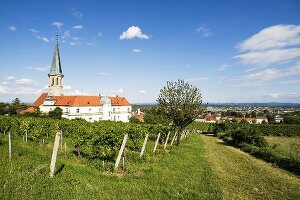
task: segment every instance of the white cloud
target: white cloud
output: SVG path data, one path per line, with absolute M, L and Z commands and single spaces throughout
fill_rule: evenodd
M 0 86 L 0 95 L 1 93 L 4 94 L 11 94 L 28 95 L 36 95 L 42 93 L 42 90 L 41 89 L 37 89 L 25 87 L 14 87 Z
M 290 48 L 288 49 L 269 49 L 271 50 L 249 52 L 236 56 L 233 58 L 238 58 L 241 60 L 242 64 L 248 65 L 265 66 L 272 64 L 281 63 L 285 61 L 287 61 L 300 56 L 300 48 Z
M 37 83 L 31 79 L 23 78 L 21 79 L 17 79 L 16 82 L 17 84 L 30 85 L 34 85 Z
M 74 28 L 72 29 L 82 29 L 84 27 L 81 25 L 77 25 L 72 27 Z
M 10 89 L 9 91 L 9 87 L 5 86 L 1 86 L 0 84 L 0 94 L 3 93 L 1 94 L 5 94 L 9 93 Z
M 212 36 L 212 34 L 209 28 L 206 27 L 206 25 L 202 25 L 204 26 L 200 26 L 200 27 L 196 29 L 196 32 L 200 34 L 202 38 L 203 37 L 209 37 L 211 34 Z
M 97 74 L 100 74 L 98 75 L 105 76 L 111 76 L 111 73 L 101 72 Z
M 123 88 L 117 88 L 119 89 L 111 90 L 112 95 L 113 94 L 123 94 Z
M 295 66 L 284 69 L 278 70 L 280 69 L 272 68 L 266 69 L 259 72 L 248 74 L 242 77 L 240 80 L 241 81 L 243 86 L 257 86 L 267 82 L 273 80 L 283 77 L 291 76 L 295 75 L 300 74 L 300 63 L 299 63 L 295 65 Z
M 17 30 L 18 29 L 14 26 L 10 26 L 9 25 L 8 30 L 12 32 L 16 32 Z
M 91 95 L 89 93 L 78 90 L 74 90 L 70 91 L 69 90 L 65 91 L 65 95 Z
M 41 35 L 38 30 L 32 29 L 28 29 L 28 31 L 32 32 L 33 35 L 38 39 L 44 42 L 48 42 L 47 43 L 51 41 L 48 39 L 48 38 Z
M 217 70 L 220 71 L 224 71 L 230 67 L 231 66 L 227 64 L 223 64 L 219 66 Z
M 120 40 L 129 39 L 139 38 L 140 39 L 144 39 L 148 40 L 150 37 L 147 35 L 142 33 L 141 29 L 137 26 L 132 26 L 128 28 L 127 31 L 123 32 L 121 36 L 120 34 Z
M 1 85 L 8 85 L 10 83 L 8 82 L 5 81 L 1 82 Z
M 63 23 L 56 21 L 52 23 L 52 25 L 57 27 L 58 30 L 60 30 L 60 27 L 63 26 Z
M 36 70 L 37 71 L 46 71 L 50 69 L 50 66 L 45 66 L 47 67 L 28 67 L 28 69 Z
M 8 80 L 15 80 L 17 78 L 14 76 L 9 76 L 4 79 Z
M 75 9 L 72 9 L 72 15 L 77 18 L 82 18 L 83 16 L 82 12 L 79 11 Z
M 33 33 L 37 33 L 35 34 L 39 33 L 39 31 L 34 29 L 29 29 L 27 30 Z
M 273 98 L 277 98 L 282 94 L 278 93 L 273 93 L 269 95 Z
M 141 53 L 143 51 L 139 49 L 133 49 L 132 52 L 137 53 Z
M 73 88 L 70 86 L 65 85 L 63 88 L 66 90 L 69 90 Z
M 237 47 L 241 53 L 233 58 L 239 58 L 242 64 L 249 65 L 253 65 L 257 67 L 265 67 L 272 64 L 281 64 L 286 63 L 300 56 L 300 47 L 299 49 L 300 41 L 300 25 L 277 25 L 268 27 L 237 45 Z
M 80 38 L 78 37 L 73 37 L 72 40 L 80 40 Z
M 71 35 L 69 30 L 65 31 L 64 32 L 62 38 L 63 40 L 68 39 Z
M 42 37 L 41 40 L 45 42 L 50 42 L 50 40 L 48 38 L 44 37 Z
M 25 87 L 20 87 L 22 88 L 15 88 L 14 92 L 13 90 L 12 93 L 13 94 L 28 95 L 37 94 L 41 94 L 42 92 L 42 90 L 40 89 L 29 88 Z
M 285 80 L 287 81 L 283 81 L 280 83 L 287 84 L 300 84 L 300 80 Z
M 277 93 L 273 93 L 266 95 L 271 97 L 275 100 L 279 102 L 299 102 L 300 100 L 300 94 L 299 92 L 283 93 L 275 92 Z
M 291 46 L 300 45 L 300 25 L 276 25 L 264 29 L 259 32 L 248 39 L 241 43 L 237 46 L 241 51 L 259 51 L 268 49 L 272 49 L 277 48 L 275 49 Z
M 141 90 L 137 92 L 141 94 L 146 94 L 146 91 L 145 90 Z
M 70 42 L 70 45 L 73 46 L 77 45 L 78 44 L 74 42 Z
M 97 35 L 98 37 L 102 37 L 103 35 L 100 31 Z

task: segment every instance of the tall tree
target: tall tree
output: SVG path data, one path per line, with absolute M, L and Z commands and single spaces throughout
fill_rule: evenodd
M 159 107 L 178 129 L 177 145 L 179 145 L 182 132 L 184 128 L 195 120 L 203 111 L 201 107 L 202 99 L 200 91 L 197 87 L 190 84 L 180 79 L 176 82 L 167 82 L 167 85 L 162 88 L 160 92 L 159 96 L 157 100 Z

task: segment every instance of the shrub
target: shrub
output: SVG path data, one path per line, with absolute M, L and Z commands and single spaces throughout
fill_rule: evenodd
M 230 135 L 231 135 L 233 145 L 237 146 L 241 146 L 244 143 L 259 147 L 263 147 L 267 146 L 267 143 L 265 139 L 254 129 L 249 127 L 250 126 L 244 126 L 246 127 L 237 128 L 237 129 L 232 131 Z

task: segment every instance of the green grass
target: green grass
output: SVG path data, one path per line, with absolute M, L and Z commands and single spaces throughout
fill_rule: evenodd
M 49 178 L 49 167 L 51 154 L 52 144 L 45 145 L 41 145 L 34 143 L 25 143 L 16 138 L 13 138 L 13 154 L 11 164 L 8 160 L 8 148 L 7 141 L 1 135 L 3 142 L 0 146 L 0 199 L 222 199 L 222 194 L 221 189 L 218 185 L 211 169 L 204 156 L 204 147 L 203 142 L 200 136 L 194 136 L 183 141 L 180 147 L 175 147 L 166 151 L 161 149 L 155 155 L 151 153 L 154 143 L 150 143 L 146 151 L 147 155 L 143 160 L 139 160 L 137 154 L 132 154 L 128 155 L 127 172 L 123 173 L 115 173 L 99 171 L 94 167 L 88 165 L 84 159 L 78 159 L 69 153 L 59 153 L 56 169 L 64 166 L 61 172 L 57 174 L 54 178 Z
M 268 136 L 270 137 L 265 137 L 269 145 L 273 150 L 274 151 L 287 157 L 290 157 L 295 159 L 300 160 L 300 137 L 284 137 Z
M 224 145 L 221 140 L 210 136 L 195 135 L 183 140 L 180 146 L 163 150 L 160 144 L 156 153 L 152 154 L 153 141 L 147 146 L 146 155 L 143 159 L 139 159 L 139 153 L 127 153 L 127 172 L 120 171 L 116 173 L 98 170 L 85 159 L 78 159 L 69 151 L 59 153 L 56 169 L 63 168 L 54 178 L 49 178 L 49 167 L 52 150 L 52 143 L 42 145 L 30 142 L 26 143 L 17 138 L 13 138 L 13 155 L 11 164 L 8 158 L 8 148 L 7 139 L 0 135 L 0 142 L 0 189 L 0 199 L 282 199 L 300 199 L 300 181 L 299 177 L 263 161 L 255 158 L 233 147 Z
M 273 166 L 265 161 L 257 159 L 242 151 L 231 146 L 224 145 L 223 141 L 212 137 L 203 136 L 204 138 L 206 150 L 205 152 L 206 156 L 222 190 L 224 195 L 224 199 L 300 199 L 300 181 L 299 177 L 279 168 Z

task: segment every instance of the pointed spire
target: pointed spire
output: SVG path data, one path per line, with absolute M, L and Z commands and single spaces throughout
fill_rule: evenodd
M 61 64 L 60 59 L 59 51 L 58 42 L 58 32 L 56 35 L 56 44 L 54 52 L 53 59 L 49 75 L 53 75 L 62 74 Z

